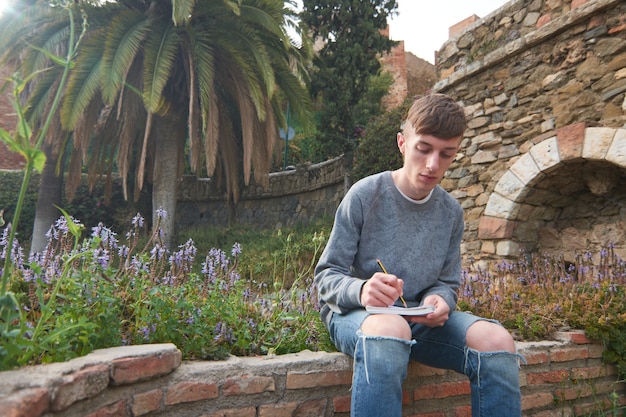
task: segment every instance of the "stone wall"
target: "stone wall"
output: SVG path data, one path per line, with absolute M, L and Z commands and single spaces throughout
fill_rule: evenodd
M 229 204 L 222 193 L 217 192 L 211 180 L 192 177 L 185 177 L 179 189 L 177 212 L 177 227 L 200 227 L 204 225 L 226 226 L 235 222 L 260 228 L 270 228 L 290 226 L 297 223 L 305 223 L 313 218 L 325 215 L 334 215 L 335 210 L 345 193 L 347 181 L 343 158 L 339 157 L 319 164 L 305 164 L 297 166 L 294 170 L 273 173 L 269 174 L 269 188 L 253 185 L 243 188 L 241 198 L 237 204 Z
M 181 352 L 172 344 L 161 344 L 114 348 L 96 351 L 65 363 L 43 365 L 0 373 L 0 417 L 105 417 L 158 416 L 195 417 L 348 417 L 350 404 L 351 359 L 343 354 L 306 351 L 296 354 L 257 358 L 230 358 L 224 361 L 204 362 L 181 362 Z M 557 342 L 520 343 L 519 348 L 528 363 L 521 366 L 520 379 L 522 390 L 523 415 L 535 417 L 585 415 L 611 408 L 610 396 L 614 391 L 624 399 L 625 383 L 617 383 L 616 369 L 601 363 L 602 347 L 587 340 L 581 332 L 561 333 Z M 469 383 L 463 375 L 411 363 L 403 389 L 403 415 L 415 417 L 471 417 Z
M 626 1 L 616 0 L 514 0 L 469 26 L 446 42 L 437 55 L 436 67 L 440 78 L 433 90 L 451 95 L 465 106 L 470 121 L 462 149 L 442 184 L 461 202 L 466 214 L 466 232 L 463 244 L 463 256 L 479 259 L 493 259 L 518 256 L 521 250 L 565 254 L 568 261 L 577 252 L 597 252 L 603 246 L 614 245 L 617 254 L 626 259 L 626 65 Z

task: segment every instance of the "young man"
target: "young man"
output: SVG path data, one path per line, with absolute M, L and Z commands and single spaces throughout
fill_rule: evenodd
M 315 282 L 320 294 L 322 318 L 337 348 L 354 358 L 351 410 L 351 417 L 373 416 L 402 417 L 402 386 L 410 359 L 435 367 L 455 370 L 468 376 L 471 384 L 472 416 L 521 417 L 521 398 L 519 384 L 519 358 L 512 336 L 498 323 L 455 310 L 461 271 L 460 244 L 464 229 L 463 211 L 458 202 L 438 185 L 457 153 L 466 127 L 465 110 L 448 96 L 434 94 L 416 100 L 409 111 L 401 133 L 397 133 L 397 145 L 403 157 L 403 168 L 369 176 L 353 185 L 338 208 L 333 229 L 315 271 Z M 432 305 L 436 310 L 424 316 L 403 316 L 392 314 L 369 314 L 364 307 L 399 305 L 401 295 L 409 306 Z M 382 272 L 377 259 L 386 267 L 388 273 Z

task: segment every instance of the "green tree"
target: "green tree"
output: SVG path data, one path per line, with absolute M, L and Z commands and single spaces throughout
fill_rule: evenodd
M 309 28 L 314 39 L 323 41 L 323 46 L 316 56 L 314 70 L 311 77 L 311 92 L 318 101 L 320 107 L 317 134 L 319 145 L 319 158 L 326 158 L 336 156 L 342 153 L 351 153 L 355 148 L 358 135 L 358 122 L 357 106 L 367 92 L 371 77 L 379 74 L 380 68 L 379 57 L 384 52 L 389 52 L 395 43 L 381 32 L 387 27 L 387 18 L 397 10 L 397 2 L 393 0 L 303 0 L 303 10 L 300 15 L 301 19 Z
M 111 185 L 111 175 L 116 169 L 124 180 L 124 195 L 129 196 L 128 180 L 134 180 L 132 189 L 136 198 L 146 182 L 152 184 L 153 209 L 162 208 L 169 213 L 162 224 L 166 246 L 175 243 L 174 225 L 177 183 L 183 171 L 184 145 L 189 140 L 191 170 L 198 173 L 204 171 L 223 187 L 233 202 L 238 200 L 241 186 L 248 184 L 253 175 L 256 183 L 266 184 L 272 156 L 272 148 L 278 137 L 278 127 L 284 126 L 284 104 L 288 99 L 292 110 L 304 124 L 311 123 L 310 100 L 304 84 L 309 55 L 307 47 L 297 47 L 287 35 L 286 27 L 294 24 L 293 4 L 277 0 L 123 0 L 116 2 L 78 1 L 73 8 L 76 18 L 84 17 L 84 31 L 56 124 L 47 139 L 58 151 L 50 155 L 59 157 L 66 141 L 71 141 L 65 192 L 70 200 L 80 181 L 81 171 L 86 164 L 91 186 L 104 174 Z M 41 52 L 61 49 L 67 38 L 67 14 L 49 3 L 38 3 L 18 15 L 4 14 L 0 31 L 0 46 L 5 60 L 18 61 L 23 72 L 30 73 L 46 68 L 45 73 L 33 80 L 28 98 L 29 117 L 34 121 L 41 119 L 48 107 L 50 93 L 59 82 L 60 68 Z
M 368 128 L 360 140 L 357 148 L 355 154 L 354 168 L 352 172 L 354 181 L 369 175 L 387 170 L 393 170 L 401 167 L 403 162 L 402 158 L 397 145 L 397 133 L 401 130 L 401 125 L 414 98 L 408 98 L 404 103 L 392 110 L 378 115 L 368 124 Z

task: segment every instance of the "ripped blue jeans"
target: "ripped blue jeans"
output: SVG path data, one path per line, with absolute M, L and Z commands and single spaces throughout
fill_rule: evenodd
M 473 417 L 521 417 L 521 397 L 519 383 L 519 367 L 520 355 L 504 351 L 496 352 L 481 352 L 468 348 L 465 344 L 465 334 L 471 325 L 482 318 L 464 312 L 452 312 L 444 327 L 430 328 L 417 324 L 411 324 L 413 340 L 409 341 L 388 337 L 362 335 L 360 328 L 361 324 L 368 314 L 364 309 L 358 309 L 342 315 L 333 313 L 329 327 L 330 336 L 338 349 L 354 358 L 351 409 L 351 417 L 379 416 L 402 417 L 402 383 L 406 377 L 409 360 L 414 360 L 432 367 L 450 369 L 466 375 L 470 380 Z

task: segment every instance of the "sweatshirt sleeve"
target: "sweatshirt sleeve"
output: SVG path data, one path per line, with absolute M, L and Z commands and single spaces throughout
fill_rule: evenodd
M 360 300 L 361 289 L 366 280 L 352 276 L 352 266 L 357 252 L 363 216 L 361 203 L 355 192 L 351 189 L 339 206 L 336 213 L 333 228 L 330 234 L 329 239 L 315 269 L 315 284 L 318 290 L 322 308 L 328 308 L 332 311 L 341 314 L 356 308 L 362 307 Z

